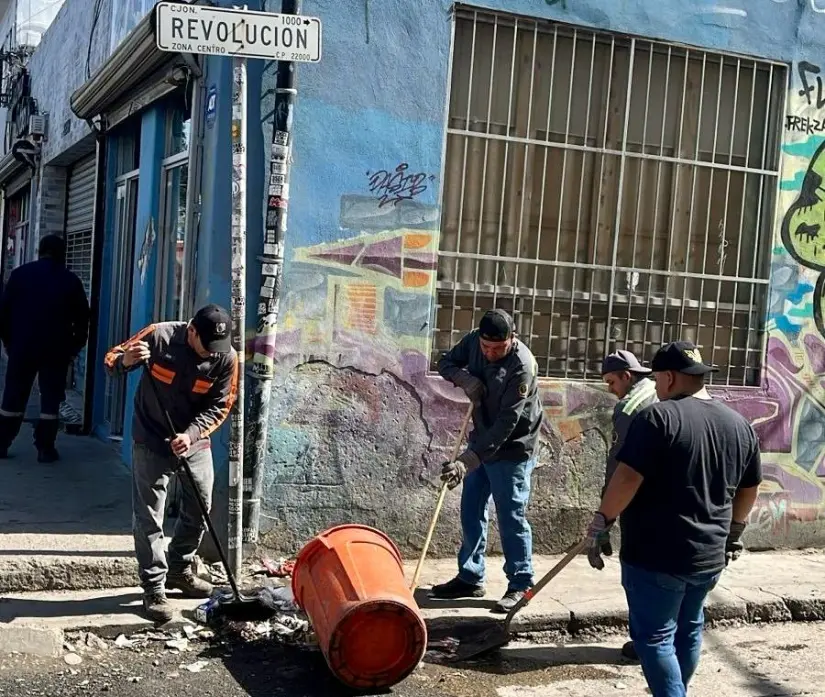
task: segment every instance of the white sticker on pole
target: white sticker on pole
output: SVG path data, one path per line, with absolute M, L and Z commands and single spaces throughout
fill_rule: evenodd
M 161 50 L 171 52 L 233 56 L 297 62 L 319 62 L 321 57 L 322 28 L 320 18 L 301 15 L 289 15 L 164 1 L 156 4 L 156 45 Z

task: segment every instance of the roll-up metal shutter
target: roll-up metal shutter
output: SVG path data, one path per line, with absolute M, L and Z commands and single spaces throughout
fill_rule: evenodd
M 76 274 L 82 282 L 88 298 L 91 292 L 94 212 L 96 183 L 96 158 L 93 154 L 88 157 L 78 161 L 71 167 L 68 179 L 65 235 L 66 245 L 66 267 Z M 82 394 L 85 383 L 86 349 L 84 349 L 75 360 L 69 379 L 69 387 Z
M 81 278 L 88 295 L 91 285 L 93 230 L 96 177 L 95 156 L 92 155 L 73 164 L 69 174 L 67 192 L 66 236 L 67 267 Z

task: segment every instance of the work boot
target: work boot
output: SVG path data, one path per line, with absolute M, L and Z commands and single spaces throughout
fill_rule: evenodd
M 38 455 L 37 459 L 39 463 L 53 463 L 59 460 L 60 458 L 58 451 L 53 447 L 46 447 L 42 448 L 38 448 Z
M 146 617 L 157 624 L 163 624 L 170 621 L 173 616 L 173 611 L 163 590 L 158 590 L 145 592 L 143 599 L 143 606 Z
M 492 612 L 500 614 L 508 614 L 518 602 L 524 597 L 525 593 L 524 591 L 514 590 L 508 590 L 506 594 L 498 601 L 492 610 Z
M 638 660 L 638 655 L 635 649 L 634 642 L 632 641 L 628 641 L 622 646 L 621 653 L 623 657 L 633 660 Z
M 189 569 L 177 574 L 171 574 L 166 577 L 166 590 L 180 590 L 186 598 L 210 598 L 213 592 L 213 585 L 210 583 L 198 577 Z
M 59 455 L 55 447 L 55 443 L 59 428 L 59 421 L 57 417 L 53 418 L 45 419 L 41 417 L 35 426 L 34 431 L 34 443 L 38 453 L 38 462 L 43 463 L 51 463 L 55 462 L 59 459 Z
M 468 583 L 456 577 L 448 582 L 434 586 L 431 590 L 429 594 L 431 598 L 442 599 L 481 598 L 485 596 L 485 589 L 483 585 Z

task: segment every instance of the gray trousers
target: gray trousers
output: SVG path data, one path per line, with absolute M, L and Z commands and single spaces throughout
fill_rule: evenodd
M 163 528 L 165 506 L 169 481 L 175 472 L 177 461 L 173 455 L 166 456 L 158 454 L 139 443 L 133 443 L 133 532 L 141 585 L 146 592 L 160 590 L 164 587 L 166 575 L 178 575 L 190 566 L 202 540 L 205 529 L 202 516 L 188 478 L 184 472 L 179 473 L 182 491 L 181 507 L 172 538 L 169 544 L 167 558 Z M 203 447 L 187 456 L 198 489 L 210 511 L 214 476 L 211 447 Z

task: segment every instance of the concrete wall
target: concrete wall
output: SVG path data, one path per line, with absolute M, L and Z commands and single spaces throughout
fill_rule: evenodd
M 112 0 L 102 0 L 99 17 L 93 28 L 94 0 L 71 0 L 63 5 L 29 61 L 33 97 L 37 100 L 40 113 L 48 114 L 47 138 L 43 145 L 42 160 L 47 163 L 90 136 L 91 130 L 87 123 L 76 118 L 70 108 L 70 95 L 87 80 L 87 76 L 94 73 L 110 53 L 109 46 L 109 29 Z
M 319 0 L 304 2 L 304 12 L 323 18 L 324 54 L 320 65 L 301 65 L 295 127 L 286 270 L 276 353 L 279 362 L 269 434 L 263 526 L 266 544 L 289 551 L 330 524 L 365 522 L 387 531 L 409 554 L 421 544 L 437 494 L 439 463 L 445 459 L 466 405 L 460 393 L 428 372 L 434 276 L 439 239 L 439 197 L 451 35 L 450 4 L 444 0 L 389 0 L 373 6 Z M 781 197 L 774 232 L 767 366 L 761 388 L 718 389 L 714 392 L 754 421 L 763 445 L 766 481 L 747 534 L 750 544 L 783 547 L 824 543 L 825 457 L 825 328 L 816 326 L 813 315 L 822 302 L 820 245 L 800 245 L 801 206 L 825 206 L 818 189 L 825 171 L 822 128 L 812 132 L 784 129 Z M 787 114 L 824 119 L 822 100 L 800 91 L 802 61 L 820 66 L 825 46 L 825 2 L 818 0 L 702 0 L 686 5 L 678 0 L 638 0 L 608 4 L 598 0 L 479 0 L 480 6 L 791 63 Z M 546 416 L 530 512 L 538 551 L 558 551 L 577 539 L 599 498 L 613 399 L 597 386 L 549 379 L 541 384 Z M 381 210 L 369 185 L 370 172 L 393 169 L 403 162 L 427 184 L 410 209 Z M 425 269 L 405 277 L 352 261 L 354 247 L 373 250 L 391 264 L 414 252 Z M 432 552 L 452 555 L 457 538 L 458 493 L 448 495 Z M 274 72 L 263 73 L 262 121 L 270 114 Z M 822 90 L 822 76 L 809 71 L 807 81 Z M 263 186 L 249 192 L 263 203 Z M 804 181 L 809 200 L 800 202 Z

